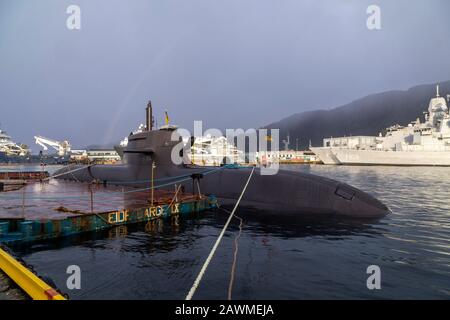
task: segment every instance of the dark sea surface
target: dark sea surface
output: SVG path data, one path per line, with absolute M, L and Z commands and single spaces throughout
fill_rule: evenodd
M 363 221 L 311 216 L 279 218 L 248 215 L 243 208 L 235 213 L 245 219 L 238 248 L 235 280 L 232 295 L 233 299 L 408 299 L 425 298 L 450 299 L 450 168 L 414 167 L 366 167 L 289 165 L 282 168 L 289 170 L 307 172 L 340 180 L 366 191 L 380 199 L 392 210 L 392 214 L 378 221 Z M 30 247 L 13 247 L 14 252 L 19 255 L 40 274 L 49 278 L 73 299 L 184 299 L 228 217 L 228 213 L 217 209 L 185 220 L 178 227 L 166 222 L 149 228 L 144 225 L 136 225 L 49 242 L 35 244 Z M 226 299 L 234 251 L 234 241 L 239 232 L 239 219 L 233 219 L 194 297 L 198 299 Z M 81 290 L 68 290 L 66 286 L 66 267 L 77 264 L 81 269 Z M 366 270 L 369 265 L 378 265 L 381 269 L 381 290 L 368 290 L 366 284 L 368 276 Z

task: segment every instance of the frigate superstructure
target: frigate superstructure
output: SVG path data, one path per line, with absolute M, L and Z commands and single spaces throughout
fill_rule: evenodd
M 440 95 L 438 85 L 436 91 L 436 96 L 431 99 L 423 123 L 419 118 L 405 126 L 396 124 L 386 129 L 386 134 L 377 136 L 357 136 L 329 138 L 323 140 L 323 147 L 310 148 L 325 164 L 364 165 L 387 165 L 450 166 L 450 117 L 446 99 Z

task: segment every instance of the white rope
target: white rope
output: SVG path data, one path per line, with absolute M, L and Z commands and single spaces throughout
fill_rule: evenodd
M 44 181 L 46 180 L 50 180 L 50 179 L 65 175 L 75 172 L 80 170 L 85 169 L 94 165 L 86 165 L 88 166 L 83 166 L 83 167 L 68 171 L 61 173 L 56 175 L 50 176 L 47 178 L 43 179 Z
M 194 283 L 185 299 L 187 300 L 191 300 L 197 288 L 200 283 L 207 268 L 212 259 L 219 244 L 238 206 L 245 192 L 253 174 L 255 167 L 253 167 L 251 172 L 245 185 L 232 211 L 227 221 L 222 230 L 213 247 L 205 262 L 200 271 Z

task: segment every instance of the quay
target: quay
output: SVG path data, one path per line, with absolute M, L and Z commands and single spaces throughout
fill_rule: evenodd
M 0 192 L 17 190 L 21 188 L 29 182 L 34 181 L 41 181 L 49 177 L 49 173 L 46 171 L 4 171 L 0 173 Z
M 4 171 L 0 172 L 0 180 L 40 180 L 45 179 L 49 177 L 49 173 L 46 171 Z
M 24 291 L 28 296 L 34 300 L 66 300 L 66 298 L 36 275 L 14 258 L 14 257 L 0 247 L 0 270 L 2 271 Z M 16 293 L 16 296 L 20 296 L 20 293 Z M 2 277 L 0 274 L 0 281 Z

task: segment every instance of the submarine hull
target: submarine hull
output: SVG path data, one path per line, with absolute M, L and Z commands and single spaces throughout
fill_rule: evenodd
M 390 212 L 384 204 L 372 196 L 347 184 L 323 177 L 310 174 L 281 170 L 275 175 L 261 175 L 260 169 L 256 168 L 239 206 L 257 210 L 276 212 L 280 214 L 333 214 L 358 218 L 375 218 L 384 216 Z M 219 201 L 219 205 L 231 206 L 236 203 L 251 172 L 251 168 L 227 168 L 183 167 L 170 170 L 156 167 L 155 171 L 154 182 L 155 187 L 173 190 L 174 184 L 183 185 L 183 189 L 187 192 L 200 192 L 209 195 L 215 195 Z M 85 182 L 95 181 L 110 184 L 132 186 L 142 188 L 150 187 L 151 166 L 117 165 L 96 165 L 88 168 L 78 167 L 71 167 L 69 171 L 77 171 L 64 175 L 62 171 L 57 174 L 62 174 L 59 178 Z M 192 174 L 196 179 L 191 178 Z

